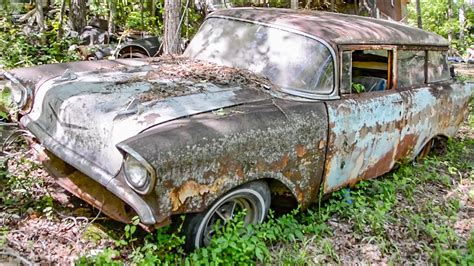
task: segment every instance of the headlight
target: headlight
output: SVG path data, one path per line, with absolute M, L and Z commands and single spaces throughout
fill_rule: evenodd
M 134 153 L 134 156 L 127 154 L 124 163 L 124 171 L 126 182 L 136 191 L 141 194 L 148 194 L 153 188 L 156 179 L 154 169 L 140 156 Z
M 125 163 L 124 167 L 127 178 L 131 185 L 136 188 L 142 188 L 149 182 L 150 176 L 150 175 L 143 165 L 137 160 L 134 158 L 130 156 L 128 156 L 125 162 Z

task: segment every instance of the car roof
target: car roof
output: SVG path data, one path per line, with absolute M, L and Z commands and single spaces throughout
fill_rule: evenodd
M 351 44 L 369 44 L 392 45 L 419 45 L 448 46 L 449 44 L 446 39 L 436 34 L 429 32 L 397 22 L 366 17 L 336 13 L 300 9 L 300 10 L 273 8 L 232 8 L 230 9 L 224 9 L 213 12 L 209 17 L 224 17 L 268 24 L 274 26 L 297 31 L 324 40 L 333 46 Z

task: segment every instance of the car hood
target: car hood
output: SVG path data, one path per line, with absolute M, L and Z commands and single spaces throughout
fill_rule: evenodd
M 102 72 L 116 68 L 125 67 L 133 67 L 147 65 L 147 60 L 125 59 L 118 59 L 116 60 L 83 61 L 65 63 L 51 64 L 30 67 L 26 67 L 9 70 L 6 72 L 19 81 L 23 86 L 27 87 L 33 91 L 41 86 L 45 82 L 50 79 L 63 75 L 66 71 L 77 72 L 91 71 Z
M 264 89 L 252 88 L 233 82 L 226 84 L 222 80 L 214 81 L 179 74 L 162 75 L 163 68 L 159 65 L 145 65 L 143 66 L 98 73 L 90 72 L 74 73 L 74 77 L 66 80 L 62 77 L 53 78 L 45 82 L 35 91 L 33 108 L 30 113 L 24 116 L 21 121 L 42 143 L 49 143 L 42 138 L 52 138 L 54 142 L 72 151 L 95 167 L 99 167 L 112 176 L 118 174 L 124 157 L 115 145 L 147 129 L 172 120 L 218 109 L 266 99 L 271 97 Z M 61 158 L 71 164 L 77 166 L 70 158 Z M 78 169 L 84 172 L 89 172 L 85 169 Z

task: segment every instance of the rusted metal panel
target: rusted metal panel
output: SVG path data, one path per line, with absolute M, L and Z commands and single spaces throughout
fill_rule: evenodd
M 184 79 L 176 80 L 165 79 L 159 76 L 155 78 L 155 73 L 160 71 L 159 65 L 151 65 L 126 70 L 97 73 L 86 72 L 78 73 L 76 78 L 70 81 L 48 80 L 35 94 L 35 104 L 31 112 L 26 116 L 22 118 L 23 124 L 35 133 L 29 124 L 33 122 L 56 141 L 107 172 L 109 176 L 116 175 L 121 167 L 123 156 L 116 148 L 116 144 L 129 138 L 152 126 L 183 117 L 221 108 L 264 99 L 271 97 L 268 93 L 255 89 L 242 89 L 231 84 L 223 85 L 216 85 L 210 82 L 196 82 Z M 88 170 L 79 168 L 79 170 L 86 172 Z
M 119 145 L 126 145 L 140 154 L 156 168 L 158 181 L 154 193 L 145 197 L 146 201 L 155 209 L 157 214 L 164 217 L 174 214 L 200 211 L 228 190 L 252 180 L 267 178 L 277 179 L 288 187 L 303 208 L 315 201 L 323 171 L 327 132 L 327 115 L 323 102 L 299 102 L 274 99 L 224 109 L 224 114 L 207 113 L 181 119 L 155 127 Z
M 397 91 L 385 91 L 352 95 L 337 101 L 327 102 L 329 122 L 329 131 L 328 150 L 324 180 L 324 192 L 328 193 L 341 187 L 354 184 L 360 179 L 372 178 L 385 173 L 391 169 L 395 162 L 395 156 L 400 135 L 404 111 L 403 99 Z
M 120 198 L 112 193 L 103 186 L 90 178 L 65 162 L 53 154 L 45 150 L 45 153 L 41 155 L 45 160 L 43 164 L 47 170 L 59 185 L 77 197 L 83 200 L 96 208 L 109 217 L 117 221 L 124 223 L 131 223 L 133 217 L 138 214 Z M 140 223 L 141 227 L 148 231 L 167 225 L 172 221 L 166 218 L 156 223 L 148 225 Z
M 399 147 L 395 159 L 399 160 L 403 158 L 413 159 L 423 148 L 426 143 L 436 136 L 446 136 L 450 137 L 454 136 L 464 119 L 468 113 L 468 103 L 472 90 L 469 86 L 459 83 L 452 83 L 448 81 L 443 83 L 401 91 L 401 95 L 406 103 L 405 114 Z
M 423 148 L 425 144 L 435 136 L 453 136 L 466 116 L 468 111 L 467 105 L 472 89 L 462 84 L 455 84 L 448 81 L 443 83 L 410 89 L 353 95 L 349 98 L 327 103 L 329 120 L 329 133 L 328 150 L 324 183 L 324 192 L 328 193 L 341 187 L 355 184 L 358 180 L 377 177 L 389 171 L 393 166 L 395 162 L 404 159 L 413 159 Z
M 58 184 L 73 194 L 100 210 L 105 214 L 115 220 L 125 223 L 131 222 L 131 218 L 137 214 L 130 209 L 126 210 L 124 202 L 101 185 L 67 164 L 56 156 L 49 152 L 46 155 L 47 160 L 43 162 L 43 163 L 48 171 Z
M 321 12 L 305 10 L 272 9 L 254 8 L 238 8 L 214 11 L 209 17 L 224 17 L 233 18 L 264 23 L 299 31 L 325 40 L 329 42 L 334 46 L 342 44 L 390 44 L 447 46 L 450 44 L 441 36 L 396 22 L 365 17 L 326 12 Z

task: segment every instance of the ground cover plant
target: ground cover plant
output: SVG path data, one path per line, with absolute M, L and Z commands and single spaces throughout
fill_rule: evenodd
M 474 101 L 471 101 L 470 117 L 464 124 L 456 137 L 441 144 L 422 162 L 406 162 L 390 173 L 380 178 L 361 182 L 354 187 L 335 192 L 327 201 L 322 201 L 306 211 L 295 210 L 285 215 L 272 214 L 263 224 L 244 228 L 241 223 L 228 223 L 216 236 L 209 247 L 188 253 L 183 250 L 184 237 L 179 234 L 179 226 L 172 231 L 165 227 L 153 233 L 145 233 L 139 228 L 137 219 L 131 226 L 115 223 L 56 186 L 49 176 L 35 162 L 31 154 L 24 144 L 18 142 L 8 149 L 8 156 L 3 157 L 0 175 L 0 246 L 4 259 L 15 257 L 19 261 L 69 263 L 74 261 L 77 265 L 106 264 L 132 264 L 136 265 L 171 264 L 226 264 L 230 263 L 253 264 L 257 262 L 281 264 L 360 263 L 427 263 L 468 265 L 474 263 L 474 118 L 473 109 Z

